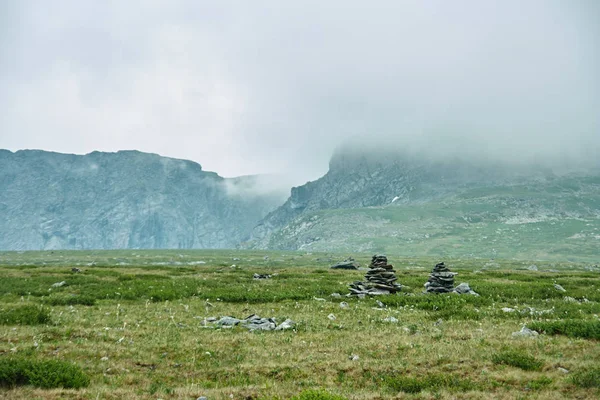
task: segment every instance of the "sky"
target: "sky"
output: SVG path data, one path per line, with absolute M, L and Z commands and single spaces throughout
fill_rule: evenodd
M 206 169 L 227 177 L 260 173 L 282 174 L 294 185 L 323 176 L 334 149 L 348 141 L 429 151 L 442 155 L 467 152 L 508 160 L 600 159 L 600 2 L 593 0 L 388 0 L 216 1 L 192 0 L 5 0 L 0 2 L 0 149 L 39 149 L 70 153 L 132 149 L 196 161 Z

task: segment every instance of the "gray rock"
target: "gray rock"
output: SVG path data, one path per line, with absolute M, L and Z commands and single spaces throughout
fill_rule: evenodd
M 555 284 L 553 285 L 555 289 L 561 292 L 566 292 L 566 291 L 562 286 L 558 284 Z
M 512 335 L 513 338 L 526 337 L 526 338 L 533 337 L 537 337 L 539 334 L 535 331 L 530 329 L 525 326 L 523 326 L 520 331 L 513 332 Z
M 357 270 L 361 266 L 351 257 L 349 258 L 330 267 L 332 269 Z
M 196 399 L 197 400 L 208 400 L 208 398 L 204 396 L 201 396 Z
M 345 309 L 349 308 L 349 304 L 346 302 L 340 302 L 340 305 L 339 303 L 340 308 Z
M 568 374 L 570 371 L 562 367 L 559 367 L 556 369 L 560 372 L 564 374 Z
M 535 265 L 529 265 L 531 266 L 527 267 L 527 270 L 532 271 L 538 271 L 538 267 Z
M 453 291 L 456 293 L 461 294 L 469 294 L 479 296 L 479 294 L 472 290 L 469 285 L 468 283 L 462 283 L 455 287 Z
M 262 274 L 254 273 L 253 275 L 253 279 L 259 280 L 264 279 L 271 279 L 272 275 L 268 274 Z
M 342 297 L 341 294 L 337 293 L 332 293 L 330 296 L 330 297 L 335 298 L 337 299 Z
M 382 320 L 385 322 L 394 323 L 398 323 L 399 321 L 398 319 L 392 316 L 388 317 Z
M 80 273 L 82 272 L 81 269 L 77 268 L 78 267 L 73 267 L 71 270 L 71 272 L 76 273 Z
M 237 325 L 242 321 L 234 317 L 226 316 L 224 317 L 223 317 L 219 320 L 216 323 L 217 326 L 235 326 Z
M 286 320 L 276 327 L 275 330 L 286 330 L 294 328 L 296 324 L 293 320 L 290 319 L 286 319 Z
M 60 281 L 62 282 L 58 282 L 51 285 L 52 288 L 58 288 L 63 286 L 66 285 L 66 281 Z

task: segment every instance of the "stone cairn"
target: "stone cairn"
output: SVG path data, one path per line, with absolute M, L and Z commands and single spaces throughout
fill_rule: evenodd
M 393 266 L 389 264 L 386 256 L 382 255 L 374 255 L 370 264 L 369 269 L 365 275 L 366 282 L 356 281 L 349 286 L 350 295 L 360 296 L 371 295 L 382 295 L 395 293 L 401 290 L 402 285 L 396 283 L 397 279 Z
M 452 272 L 447 268 L 443 262 L 436 264 L 431 273 L 428 280 L 425 284 L 426 292 L 429 293 L 451 293 L 454 289 L 454 277 L 457 273 Z

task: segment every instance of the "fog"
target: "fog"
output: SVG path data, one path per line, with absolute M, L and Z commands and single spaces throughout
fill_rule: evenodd
M 29 148 L 78 153 L 134 149 L 198 161 L 204 168 L 226 176 L 271 173 L 287 176 L 292 185 L 322 176 L 335 149 L 346 142 L 414 149 L 435 154 L 472 156 L 513 162 L 598 161 L 600 151 L 600 4 L 596 0 L 412 1 L 208 1 L 176 1 L 8 0 L 0 4 L 0 147 L 12 150 Z

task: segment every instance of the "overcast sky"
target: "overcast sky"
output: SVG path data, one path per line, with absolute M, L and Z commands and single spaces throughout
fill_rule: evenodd
M 340 0 L 299 1 L 105 0 L 0 0 L 0 147 L 14 150 L 30 148 L 77 153 L 134 149 L 198 161 L 204 168 L 228 176 L 270 172 L 290 174 L 296 184 L 326 173 L 328 159 L 336 146 L 348 139 L 368 136 L 387 143 L 453 152 L 468 145 L 501 158 L 531 158 L 569 156 L 598 158 L 600 143 L 600 2 L 595 0 L 471 0 L 360 1 Z

